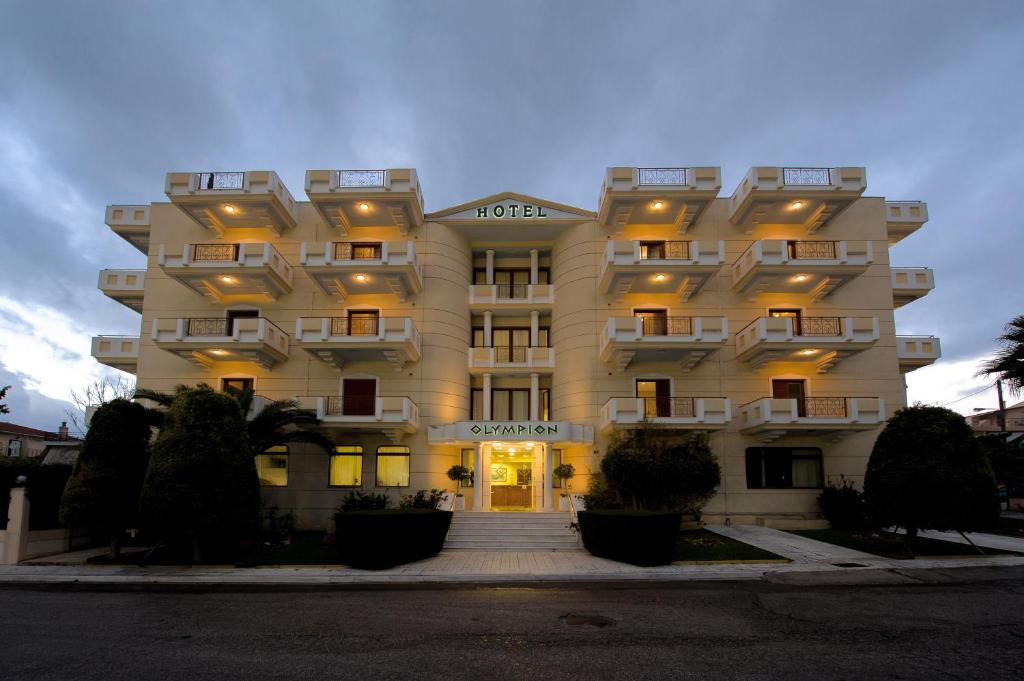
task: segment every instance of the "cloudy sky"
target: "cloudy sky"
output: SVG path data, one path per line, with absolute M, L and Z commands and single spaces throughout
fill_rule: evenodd
M 1019 282 L 1024 176 L 1024 2 L 568 2 L 187 2 L 0 2 L 0 385 L 13 384 L 10 420 L 53 429 L 63 417 L 69 393 L 110 372 L 88 356 L 92 334 L 139 334 L 139 317 L 96 291 L 101 267 L 142 267 L 145 259 L 103 225 L 105 204 L 163 201 L 163 177 L 170 170 L 270 168 L 300 197 L 305 168 L 414 166 L 420 172 L 428 211 L 507 189 L 594 209 L 605 166 L 721 165 L 724 195 L 730 193 L 749 165 L 866 165 L 869 195 L 928 201 L 931 223 L 894 248 L 895 264 L 936 268 L 937 290 L 896 314 L 900 333 L 941 335 L 944 359 L 909 376 L 911 400 L 945 404 L 984 388 L 974 369 L 1011 317 L 1024 312 Z M 996 405 L 991 389 L 951 404 L 962 412 Z

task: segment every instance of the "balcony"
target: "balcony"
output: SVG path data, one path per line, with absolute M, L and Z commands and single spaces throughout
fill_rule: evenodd
M 145 270 L 125 270 L 105 269 L 100 271 L 98 283 L 98 288 L 108 297 L 137 312 L 142 312 L 145 283 Z
M 102 364 L 134 375 L 137 371 L 140 338 L 136 336 L 98 336 L 92 338 L 91 355 Z
M 113 232 L 127 241 L 138 250 L 144 254 L 148 254 L 150 234 L 150 205 L 108 205 L 106 209 L 105 222 Z
M 922 367 L 931 365 L 941 357 L 941 346 L 938 338 L 933 336 L 896 336 L 897 350 L 900 373 L 906 373 Z
M 207 370 L 219 362 L 253 362 L 268 370 L 288 359 L 289 345 L 289 336 L 277 326 L 265 318 L 240 318 L 232 320 L 222 318 L 161 318 L 152 320 L 151 336 L 157 347 L 190 361 Z
M 884 400 L 877 398 L 855 397 L 814 397 L 777 399 L 765 397 L 741 406 L 737 409 L 737 422 L 741 433 L 753 436 L 763 442 L 769 442 L 787 435 L 822 437 L 830 441 L 837 441 L 853 432 L 875 430 L 884 423 L 886 418 Z
M 608 241 L 602 264 L 600 286 L 602 293 L 612 295 L 617 302 L 621 302 L 628 293 L 656 294 L 663 293 L 677 295 L 681 301 L 687 301 L 703 287 L 719 270 L 725 259 L 724 241 L 634 241 Z
M 929 268 L 892 268 L 891 272 L 894 308 L 899 308 L 909 303 L 917 300 L 928 294 L 934 287 L 934 272 Z
M 403 236 L 423 222 L 423 200 L 415 169 L 381 169 L 377 170 L 310 170 L 306 172 L 305 187 L 307 195 L 326 223 L 338 229 L 343 236 L 360 227 L 397 227 Z
M 292 291 L 293 269 L 269 242 L 251 243 L 229 243 L 185 244 L 180 256 L 167 254 L 163 245 L 159 247 L 157 261 L 165 274 L 217 303 L 226 303 L 252 301 L 274 302 L 281 295 Z
M 550 373 L 554 367 L 554 354 L 551 347 L 503 346 L 497 347 L 470 347 L 468 365 L 471 374 L 497 373 L 511 374 Z
M 612 167 L 607 169 L 601 193 L 598 219 L 600 224 L 620 234 L 628 226 L 646 225 L 672 226 L 677 233 L 685 233 L 690 226 L 696 223 L 708 205 L 717 197 L 721 187 L 720 167 L 660 168 Z
M 885 205 L 888 240 L 890 247 L 913 233 L 925 224 L 928 220 L 927 203 L 920 201 L 886 201 Z
M 469 294 L 469 306 L 472 311 L 479 311 L 490 310 L 499 312 L 538 311 L 549 311 L 554 305 L 554 286 L 550 284 L 483 284 L 481 285 L 470 285 Z
M 873 347 L 879 338 L 879 323 L 876 317 L 763 317 L 754 320 L 736 335 L 736 357 L 757 369 L 770 362 L 815 362 L 818 373 L 825 373 L 844 358 Z
M 422 273 L 412 241 L 387 241 L 362 244 L 350 242 L 302 242 L 300 250 L 300 261 L 307 273 L 322 291 L 342 302 L 352 295 L 381 294 L 394 293 L 399 301 L 405 301 L 408 296 L 422 292 Z
M 730 222 L 737 225 L 778 224 L 800 225 L 808 234 L 816 233 L 861 196 L 866 187 L 865 169 L 860 167 L 815 168 L 752 167 L 729 199 Z
M 724 428 L 731 420 L 731 407 L 729 398 L 679 397 L 649 398 L 619 397 L 609 399 L 601 409 L 600 418 L 600 427 L 603 432 L 647 426 L 670 429 L 683 429 L 716 430 Z
M 200 225 L 209 229 L 222 237 L 231 229 L 268 229 L 278 236 L 288 229 L 294 228 L 297 222 L 297 207 L 292 196 L 274 171 L 249 171 L 245 172 L 208 172 L 198 173 L 174 172 L 166 174 L 165 193 L 173 203 Z
M 418 407 L 407 397 L 359 397 L 329 396 L 317 398 L 317 416 L 323 428 L 338 428 L 348 431 L 365 431 L 385 433 L 392 441 L 399 442 L 403 436 L 417 432 L 419 425 Z
M 407 363 L 419 361 L 421 354 L 421 337 L 412 319 L 405 317 L 362 317 L 300 318 L 296 320 L 295 340 L 298 346 L 313 356 L 340 370 L 347 362 L 360 361 L 388 361 L 396 371 L 400 371 Z
M 873 249 L 870 241 L 816 241 L 760 240 L 754 242 L 732 266 L 733 291 L 746 293 L 752 298 L 760 293 L 809 294 L 814 302 L 820 301 L 842 286 L 865 272 L 873 261 Z
M 601 338 L 601 359 L 622 373 L 632 362 L 658 362 L 671 361 L 678 362 L 684 371 L 689 371 L 714 351 L 723 347 L 728 337 L 728 323 L 726 317 L 665 317 L 661 318 L 623 317 L 611 317 L 602 331 Z

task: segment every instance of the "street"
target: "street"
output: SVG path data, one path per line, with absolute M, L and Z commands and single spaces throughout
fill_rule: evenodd
M 1024 678 L 1024 584 L 1023 580 L 977 584 L 867 587 L 798 587 L 761 583 L 694 583 L 667 588 L 492 588 L 432 590 L 370 590 L 285 593 L 199 593 L 0 590 L 4 650 L 0 679 L 104 679 L 382 679 L 559 679 L 754 678 L 758 679 L 971 678 Z

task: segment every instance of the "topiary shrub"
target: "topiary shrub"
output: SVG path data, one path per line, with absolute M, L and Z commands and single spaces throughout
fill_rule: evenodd
M 818 501 L 823 515 L 833 529 L 866 529 L 869 525 L 863 493 L 854 487 L 851 481 L 843 478 L 838 485 L 829 483 L 818 497 Z
M 60 503 L 60 518 L 63 525 L 104 534 L 110 538 L 110 554 L 113 559 L 120 554 L 120 535 L 128 528 L 137 526 L 140 493 L 148 462 L 151 431 L 146 407 L 121 398 L 102 404 L 92 417 L 73 475 L 68 482 Z
M 179 391 L 171 402 L 159 435 L 154 445 L 141 496 L 141 521 L 144 529 L 168 541 L 173 548 L 190 547 L 193 562 L 216 556 L 230 556 L 238 547 L 241 540 L 254 537 L 259 529 L 259 485 L 254 461 L 248 442 L 245 421 L 236 399 L 205 386 Z
M 951 410 L 937 407 L 913 406 L 896 412 L 877 439 L 867 466 L 864 487 L 865 500 L 869 516 L 882 527 L 895 526 L 906 530 L 906 550 L 912 554 L 914 541 L 920 530 L 967 531 L 990 529 L 999 519 L 998 495 L 993 472 L 964 418 Z
M 335 516 L 336 530 L 335 534 L 341 561 L 354 567 L 366 569 L 383 569 L 437 555 L 442 549 L 453 516 L 453 512 L 430 509 L 388 509 L 390 510 L 338 512 Z

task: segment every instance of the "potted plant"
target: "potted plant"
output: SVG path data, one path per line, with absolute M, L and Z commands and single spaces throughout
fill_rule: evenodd
M 448 478 L 456 483 L 455 510 L 465 510 L 465 501 L 461 491 L 461 485 L 465 482 L 472 480 L 472 472 L 467 467 L 460 465 L 453 465 L 447 472 Z
M 570 482 L 576 473 L 573 464 L 564 463 L 554 468 L 553 473 L 554 476 L 565 482 L 565 492 L 561 493 L 560 498 L 560 505 L 559 507 L 561 511 L 569 511 L 569 506 Z

